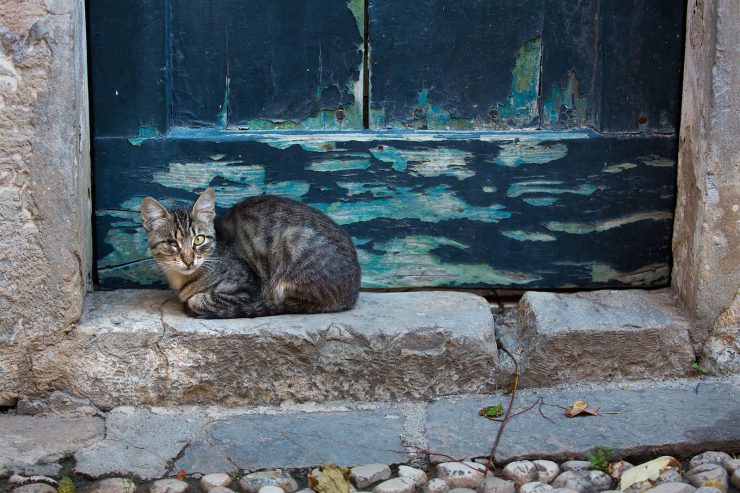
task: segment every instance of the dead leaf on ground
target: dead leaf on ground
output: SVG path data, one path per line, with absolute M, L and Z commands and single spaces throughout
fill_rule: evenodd
M 349 493 L 350 489 L 350 480 L 351 472 L 349 468 L 338 466 L 331 462 L 327 462 L 321 469 L 321 474 L 317 476 L 308 474 L 309 483 L 309 487 L 317 493 Z
M 670 456 L 662 456 L 624 471 L 621 477 L 619 489 L 623 491 L 630 487 L 631 485 L 645 481 L 655 481 L 666 469 L 673 468 L 680 469 L 680 463 L 674 458 Z
M 598 416 L 598 412 L 596 410 L 588 408 L 588 404 L 584 401 L 578 400 L 573 403 L 571 407 L 566 409 L 565 413 L 567 417 L 574 417 L 582 414 L 586 414 L 594 416 Z

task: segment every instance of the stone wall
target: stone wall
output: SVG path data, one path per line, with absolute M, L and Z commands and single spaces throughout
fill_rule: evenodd
M 0 229 L 3 239 L 0 251 L 0 405 L 12 404 L 16 396 L 28 393 L 33 385 L 33 353 L 58 340 L 79 316 L 91 269 L 90 184 L 90 166 L 84 12 L 82 0 L 16 0 L 2 3 L 0 10 Z
M 693 325 L 692 340 L 697 351 L 711 336 L 715 324 L 732 334 L 734 325 L 734 337 L 725 338 L 725 343 L 734 346 L 737 355 L 737 319 L 727 320 L 739 311 L 728 308 L 737 303 L 740 280 L 740 116 L 740 4 L 737 0 L 689 0 L 688 11 L 679 158 L 678 199 L 675 218 L 673 248 L 674 258 L 673 287 L 689 313 Z

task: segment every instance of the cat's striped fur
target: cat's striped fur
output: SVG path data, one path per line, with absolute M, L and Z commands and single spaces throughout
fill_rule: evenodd
M 151 251 L 189 315 L 204 318 L 254 317 L 287 313 L 313 313 L 343 311 L 353 307 L 357 299 L 360 280 L 360 269 L 355 249 L 349 236 L 327 216 L 316 210 L 293 200 L 272 196 L 249 197 L 215 219 L 215 193 L 210 187 L 202 193 L 192 208 L 168 210 L 149 196 L 142 201 L 141 212 Z

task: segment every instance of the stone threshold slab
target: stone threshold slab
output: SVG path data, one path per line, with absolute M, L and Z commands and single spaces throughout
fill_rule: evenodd
M 32 355 L 35 379 L 49 383 L 41 391 L 61 390 L 105 409 L 121 405 L 221 404 L 230 406 L 337 400 L 380 401 L 427 399 L 437 396 L 494 390 L 498 361 L 492 314 L 486 300 L 476 295 L 453 292 L 362 293 L 355 309 L 343 313 L 308 315 L 288 315 L 252 319 L 208 320 L 192 319 L 183 314 L 180 304 L 166 291 L 140 290 L 122 290 L 90 294 L 81 320 L 60 343 Z

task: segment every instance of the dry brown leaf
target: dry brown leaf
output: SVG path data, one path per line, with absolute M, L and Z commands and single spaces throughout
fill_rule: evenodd
M 594 416 L 598 416 L 598 411 L 588 408 L 588 404 L 584 401 L 578 400 L 573 403 L 571 407 L 566 409 L 565 412 L 566 416 L 570 417 L 574 417 L 584 413 Z
M 674 458 L 670 456 L 663 456 L 633 467 L 623 472 L 620 482 L 619 488 L 623 491 L 630 487 L 631 485 L 645 481 L 654 481 L 667 469 L 673 467 L 679 469 L 681 464 Z
M 350 489 L 350 482 L 349 480 L 351 473 L 350 469 L 336 465 L 331 462 L 327 462 L 321 469 L 321 474 L 317 476 L 311 475 L 308 476 L 309 482 L 309 487 L 317 493 L 349 493 Z

